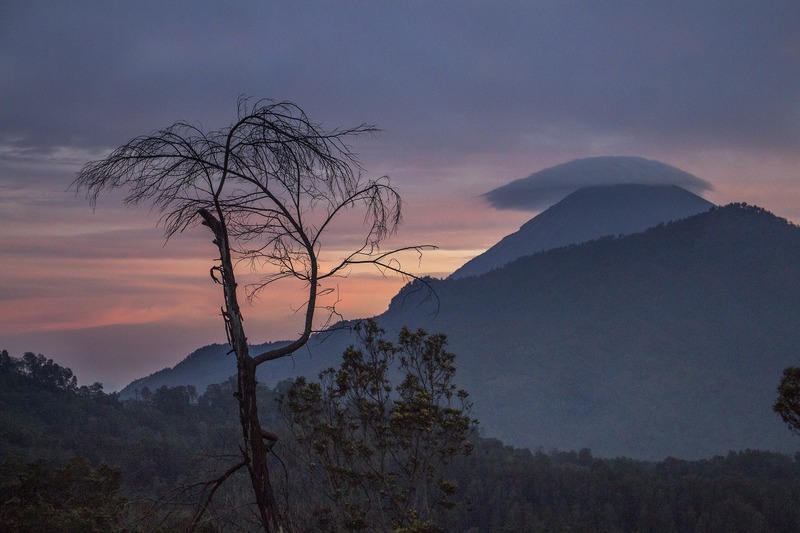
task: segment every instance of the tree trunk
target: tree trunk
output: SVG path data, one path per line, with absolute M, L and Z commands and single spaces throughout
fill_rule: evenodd
M 221 275 L 225 301 L 225 309 L 223 313 L 228 337 L 237 359 L 238 390 L 236 394 L 239 404 L 240 420 L 244 442 L 242 450 L 250 475 L 252 485 L 265 533 L 275 533 L 280 531 L 279 513 L 269 475 L 268 455 L 269 451 L 263 439 L 260 421 L 258 416 L 257 395 L 256 365 L 250 355 L 238 303 L 237 288 L 225 227 L 220 221 L 205 209 L 199 211 L 207 226 L 214 232 L 214 243 L 219 248 L 221 265 L 216 269 Z
M 239 411 L 244 441 L 244 453 L 246 457 L 252 485 L 265 531 L 269 533 L 279 531 L 279 523 L 278 510 L 269 474 L 268 455 L 269 451 L 264 441 L 257 410 L 256 377 L 256 368 L 249 356 L 241 357 L 237 354 Z

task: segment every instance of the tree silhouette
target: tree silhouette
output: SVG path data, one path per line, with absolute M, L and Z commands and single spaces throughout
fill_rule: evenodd
M 293 438 L 290 450 L 299 481 L 294 488 L 299 500 L 308 502 L 292 520 L 300 531 L 415 531 L 432 533 L 442 530 L 435 519 L 443 510 L 453 506 L 451 498 L 457 488 L 447 476 L 446 467 L 456 457 L 469 454 L 472 448 L 469 437 L 475 427 L 467 392 L 454 385 L 455 355 L 447 350 L 447 336 L 402 328 L 396 344 L 386 340 L 384 331 L 371 319 L 355 326 L 359 344 L 346 349 L 340 367 L 324 370 L 316 383 L 301 377 L 293 381 L 279 405 Z
M 784 371 L 778 389 L 778 397 L 773 406 L 773 410 L 778 413 L 793 432 L 800 434 L 800 368 L 794 367 L 787 367 Z
M 265 362 L 290 355 L 307 342 L 314 330 L 314 321 L 320 297 L 335 289 L 323 283 L 347 274 L 352 266 L 371 265 L 382 271 L 409 276 L 395 259 L 399 251 L 421 252 L 425 245 L 384 251 L 378 246 L 401 222 L 401 198 L 386 176 L 368 181 L 361 177 L 362 166 L 346 141 L 349 137 L 376 133 L 376 127 L 365 125 L 328 131 L 310 120 L 297 105 L 287 102 L 255 101 L 239 98 L 237 122 L 225 129 L 208 132 L 184 122 L 134 139 L 101 160 L 85 164 L 73 183 L 78 191 L 84 191 L 93 206 L 102 190 L 119 188 L 127 190 L 125 204 L 148 203 L 159 212 L 167 238 L 200 222 L 212 230 L 220 261 L 210 270 L 213 280 L 222 285 L 224 298 L 223 317 L 227 336 L 237 360 L 239 414 L 243 440 L 241 465 L 247 467 L 265 532 L 280 530 L 281 518 L 269 477 L 269 445 L 259 419 L 256 398 L 256 368 Z M 296 339 L 285 346 L 250 355 L 240 309 L 235 267 L 242 260 L 263 274 L 261 281 L 248 287 L 245 295 L 252 298 L 278 280 L 292 278 L 304 284 L 306 291 L 304 326 Z M 323 253 L 323 240 L 333 221 L 352 208 L 363 210 L 363 239 L 347 255 L 332 258 Z M 326 306 L 325 326 L 337 314 L 334 305 Z

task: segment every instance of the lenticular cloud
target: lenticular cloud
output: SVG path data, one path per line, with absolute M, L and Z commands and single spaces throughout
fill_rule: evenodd
M 696 193 L 712 189 L 711 184 L 689 173 L 664 163 L 639 157 L 623 156 L 607 156 L 578 159 L 545 169 L 492 190 L 483 195 L 490 205 L 498 209 L 529 210 L 533 211 L 548 207 L 572 192 L 585 186 L 623 184 L 676 185 Z

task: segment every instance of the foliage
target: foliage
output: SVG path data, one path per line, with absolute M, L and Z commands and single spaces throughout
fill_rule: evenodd
M 444 469 L 455 456 L 468 454 L 472 444 L 466 439 L 474 427 L 467 393 L 453 384 L 455 355 L 446 350 L 446 336 L 402 329 L 397 344 L 391 343 L 373 320 L 356 325 L 360 346 L 346 349 L 340 368 L 323 371 L 317 383 L 301 378 L 294 381 L 281 405 L 297 446 L 288 445 L 299 468 L 307 470 L 299 486 L 292 487 L 306 506 L 295 513 L 295 523 L 302 530 L 317 528 L 326 531 L 391 531 L 439 531 L 431 522 L 439 508 L 451 508 L 456 485 L 446 478 Z M 394 384 L 392 378 L 395 363 L 398 382 Z
M 102 462 L 95 470 L 81 459 L 74 459 L 62 468 L 54 468 L 42 461 L 23 463 L 7 461 L 0 471 L 0 524 L 4 531 L 100 532 L 107 533 L 124 531 L 121 518 L 124 514 L 125 501 L 119 494 L 120 471 Z
M 494 439 L 479 439 L 473 456 L 456 464 L 456 477 L 460 482 L 468 511 L 461 514 L 451 530 L 473 533 L 484 532 L 577 531 L 660 531 L 793 532 L 800 526 L 800 458 L 793 459 L 779 454 L 749 450 L 697 461 L 687 461 L 671 458 L 656 462 L 636 461 L 624 458 L 604 459 L 593 457 L 590 451 L 538 453 L 509 447 Z
M 784 371 L 778 389 L 778 397 L 773 406 L 773 410 L 780 415 L 782 419 L 786 422 L 791 430 L 800 434 L 800 368 L 794 367 L 787 367 Z
M 0 354 L 0 372 L 7 373 L 14 373 L 27 376 L 38 384 L 46 388 L 54 390 L 73 391 L 88 396 L 96 396 L 102 394 L 103 385 L 97 382 L 89 386 L 78 387 L 77 378 L 69 368 L 62 367 L 43 355 L 26 352 L 20 360 L 11 356 L 4 349 Z
M 792 532 L 800 530 L 800 458 L 752 449 L 695 461 L 669 458 L 655 462 L 600 458 L 587 449 L 576 452 L 546 452 L 512 448 L 495 439 L 481 438 L 472 433 L 473 453 L 456 456 L 441 476 L 459 488 L 447 498 L 455 504 L 446 514 L 409 520 L 404 531 L 425 531 L 436 526 L 460 532 L 601 531 L 748 531 Z M 143 401 L 118 402 L 114 396 L 86 397 L 75 391 L 57 391 L 14 371 L 0 364 L 0 455 L 12 459 L 3 470 L 1 507 L 12 488 L 21 486 L 20 473 L 49 472 L 37 474 L 40 479 L 62 479 L 55 486 L 68 487 L 63 481 L 73 458 L 82 457 L 94 467 L 71 468 L 73 472 L 109 472 L 99 467 L 104 461 L 119 474 L 119 491 L 107 493 L 110 499 L 90 499 L 91 489 L 77 491 L 88 497 L 68 500 L 81 519 L 103 518 L 114 505 L 113 498 L 128 499 L 122 518 L 129 530 L 167 532 L 184 530 L 193 517 L 199 487 L 228 468 L 237 457 L 238 443 L 231 433 L 236 427 L 235 379 L 210 388 L 193 403 L 184 406 L 181 394 L 175 394 L 180 410 L 167 405 L 164 412 Z M 201 526 L 203 531 L 251 531 L 257 528 L 247 474 L 234 475 L 220 491 Z M 277 391 L 260 387 L 259 399 L 265 412 L 289 386 L 284 383 Z M 288 430 L 281 430 L 284 437 L 274 448 L 294 472 L 297 466 L 286 450 Z M 297 485 L 310 481 L 308 472 L 293 478 L 295 495 L 300 492 Z M 319 498 L 295 502 L 310 507 L 332 504 Z M 280 429 L 281 420 L 276 414 L 265 422 Z M 50 516 L 65 511 L 54 504 Z M 123 526 L 118 522 L 107 527 L 111 531 Z M 12 511 L 0 508 L 3 518 Z M 306 496 L 322 494 L 316 488 Z M 57 494 L 48 488 L 42 494 Z
M 186 412 L 190 406 L 197 401 L 197 393 L 195 387 L 191 385 L 185 386 L 181 385 L 174 387 L 161 386 L 149 397 L 149 403 L 156 409 L 163 412 L 173 414 L 180 414 Z

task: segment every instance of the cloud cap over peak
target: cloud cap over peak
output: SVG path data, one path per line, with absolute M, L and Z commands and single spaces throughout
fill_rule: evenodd
M 483 196 L 491 206 L 500 209 L 527 210 L 533 211 L 548 207 L 572 192 L 585 186 L 629 184 L 664 185 L 676 185 L 696 193 L 714 188 L 710 183 L 687 172 L 662 162 L 631 156 L 603 156 L 579 159 L 547 168 L 487 192 Z

